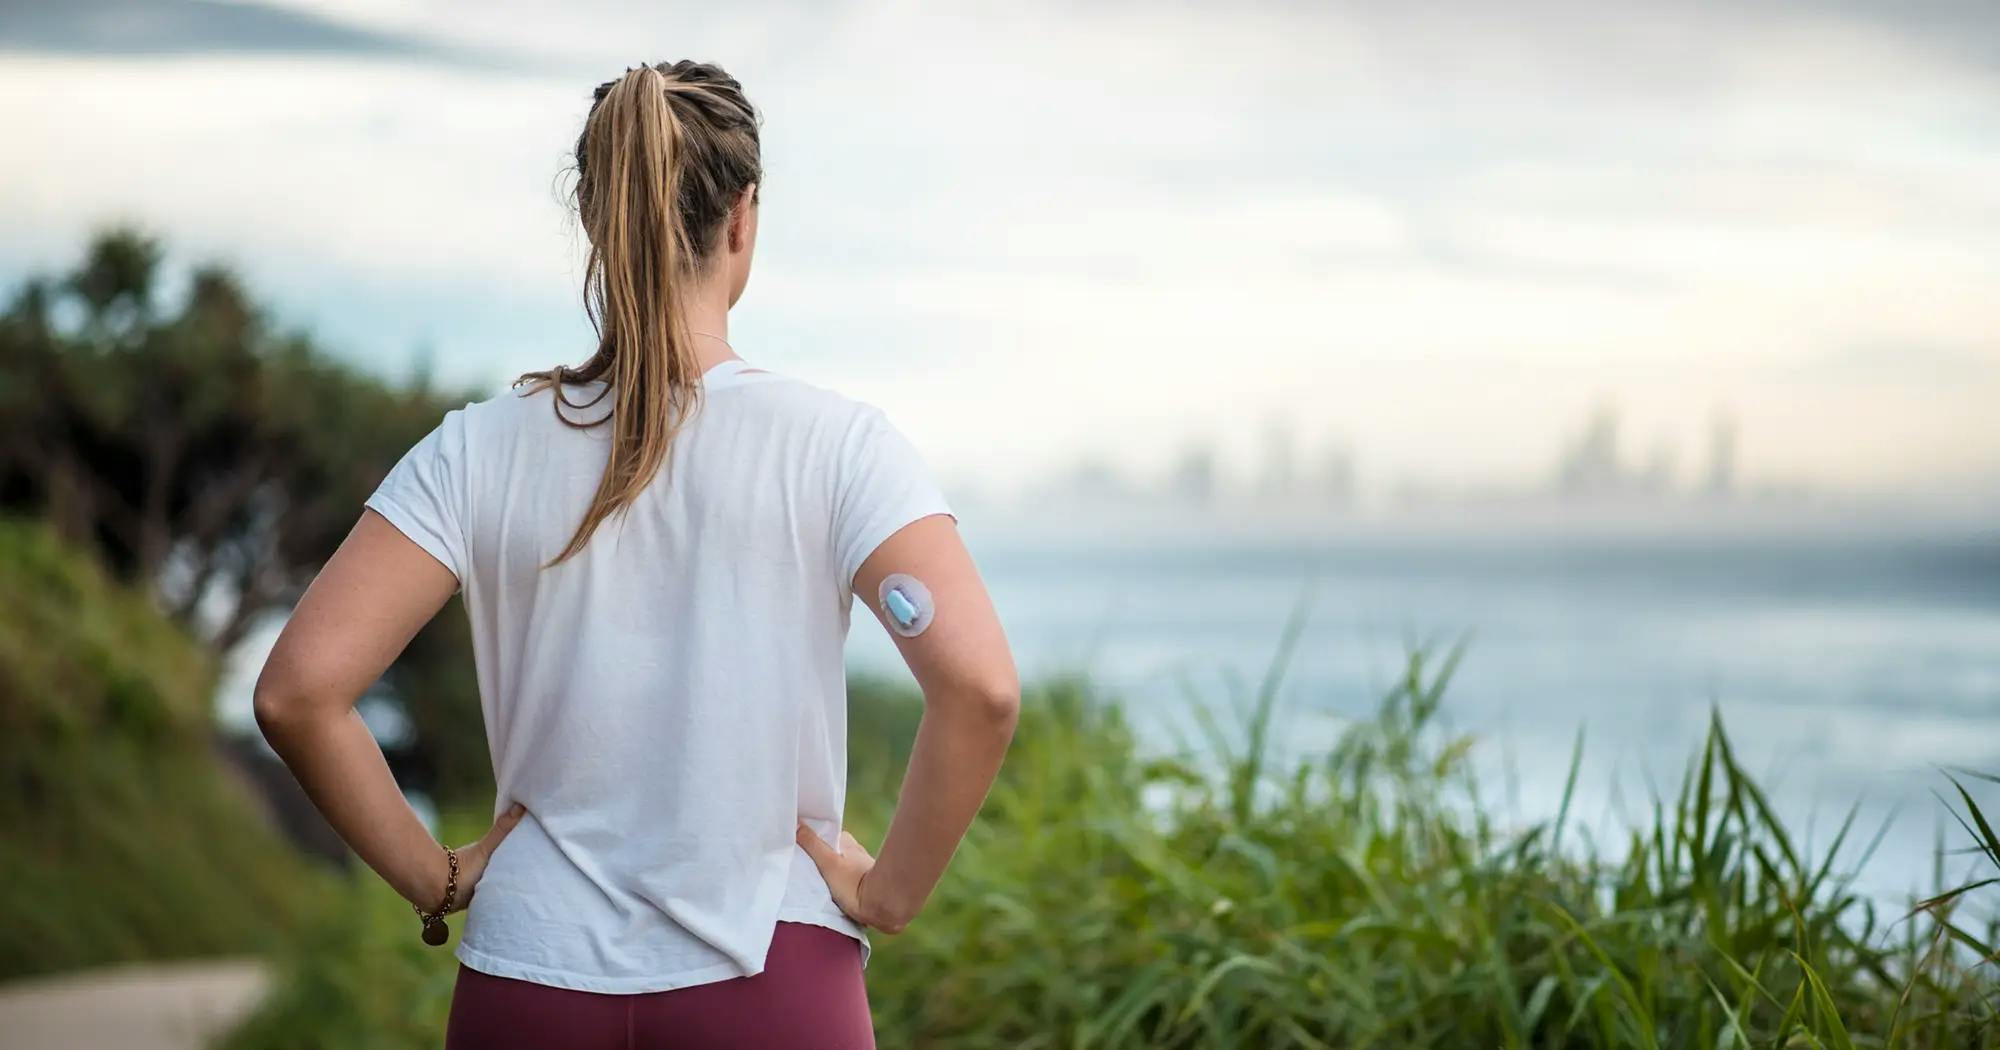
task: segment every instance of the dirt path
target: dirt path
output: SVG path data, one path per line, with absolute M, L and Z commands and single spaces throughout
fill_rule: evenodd
M 0 984 L 0 1050 L 90 1050 L 101 1047 L 128 1050 L 195 1050 L 253 1008 L 269 983 L 262 963 L 254 959 L 134 965 Z

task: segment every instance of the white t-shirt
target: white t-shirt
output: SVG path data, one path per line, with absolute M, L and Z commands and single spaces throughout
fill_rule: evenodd
M 366 503 L 458 576 L 471 622 L 479 689 L 498 790 L 496 813 L 518 800 L 528 814 L 496 852 L 474 895 L 457 958 L 485 973 L 593 992 L 641 993 L 761 973 L 778 919 L 817 924 L 868 940 L 835 906 L 821 875 L 794 839 L 798 819 L 837 843 L 846 789 L 846 700 L 843 655 L 854 573 L 884 540 L 914 519 L 952 512 L 920 455 L 876 408 L 732 359 L 705 373 L 702 407 L 674 439 L 666 467 L 622 516 L 607 519 L 577 556 L 543 570 L 568 541 L 590 502 L 606 462 L 610 425 L 578 430 L 557 420 L 550 391 L 521 388 L 452 412 L 398 463 Z M 588 402 L 604 388 L 598 383 L 565 387 L 571 404 Z M 609 413 L 609 399 L 564 414 L 579 422 Z

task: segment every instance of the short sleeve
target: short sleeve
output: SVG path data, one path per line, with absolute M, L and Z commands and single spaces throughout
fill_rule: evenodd
M 464 512 L 466 508 L 464 410 L 454 410 L 401 458 L 365 503 L 442 564 L 463 584 L 466 556 Z
M 834 508 L 834 541 L 843 585 L 850 585 L 864 562 L 887 539 L 908 524 L 925 517 L 941 514 L 956 518 L 926 462 L 912 443 L 878 409 L 868 408 L 857 421 L 842 449 Z

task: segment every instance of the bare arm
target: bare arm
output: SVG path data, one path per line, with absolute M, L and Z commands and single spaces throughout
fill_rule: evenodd
M 923 692 L 924 710 L 896 809 L 877 858 L 872 858 L 845 832 L 838 852 L 801 824 L 798 839 L 820 868 L 842 909 L 859 922 L 894 934 L 920 912 L 990 790 L 1013 734 L 1019 710 L 1019 683 L 1008 643 L 980 576 L 950 517 L 934 514 L 900 529 L 865 561 L 853 583 L 854 592 L 882 619 L 875 597 L 884 578 L 895 572 L 914 577 L 928 588 L 936 611 L 929 627 L 913 638 L 890 633 Z
M 314 580 L 278 639 L 255 686 L 255 715 L 264 735 L 292 771 L 318 809 L 356 854 L 404 897 L 427 910 L 438 907 L 444 895 L 448 865 L 443 852 L 403 797 L 377 744 L 353 706 L 457 588 L 453 573 L 373 510 L 368 510 Z M 468 901 L 492 851 L 521 817 L 518 805 L 500 818 L 484 838 L 460 851 L 458 906 Z

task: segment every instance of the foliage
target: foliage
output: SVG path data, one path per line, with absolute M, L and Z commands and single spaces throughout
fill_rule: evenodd
M 420 385 L 397 389 L 333 360 L 302 335 L 277 333 L 230 272 L 213 265 L 196 269 L 183 302 L 167 313 L 158 304 L 160 248 L 156 242 L 133 230 L 114 229 L 97 236 L 78 270 L 62 278 L 36 277 L 24 283 L 0 323 L 0 501 L 11 511 L 48 516 L 65 537 L 94 548 L 117 577 L 157 588 L 174 618 L 192 624 L 204 600 L 232 607 L 217 619 L 224 644 L 238 636 L 253 616 L 289 602 L 351 526 L 360 503 L 392 462 L 436 423 L 451 400 Z
M 0 318 L 0 512 L 46 518 L 63 538 L 92 552 L 118 580 L 149 589 L 162 611 L 225 652 L 263 617 L 287 610 L 358 518 L 363 501 L 402 454 L 469 394 L 435 390 L 425 381 L 394 385 L 336 360 L 303 335 L 279 331 L 231 273 L 216 265 L 194 269 L 184 299 L 169 310 L 161 305 L 159 243 L 133 229 L 110 229 L 97 236 L 72 274 L 25 280 Z M 408 783 L 451 800 L 490 791 L 490 761 L 476 732 L 478 704 L 463 613 L 455 601 L 450 612 L 423 630 L 390 676 L 420 731 L 408 753 L 394 756 Z
M 1120 714 L 1077 691 L 1050 697 L 927 915 L 885 953 L 869 984 L 886 1045 L 1402 1046 L 1976 1046 L 2000 1038 L 1993 1012 L 1992 919 L 1954 946 L 1924 921 L 1893 922 L 1845 886 L 1834 864 L 1846 832 L 1819 857 L 1805 856 L 1736 761 L 1717 720 L 1680 795 L 1617 845 L 1581 841 L 1563 816 L 1511 833 L 1494 825 L 1465 766 L 1468 742 L 1438 735 L 1434 720 L 1450 670 L 1417 657 L 1373 721 L 1351 726 L 1325 755 L 1272 769 L 1267 735 L 1276 684 L 1268 681 L 1238 740 L 1216 732 L 1208 747 L 1224 755 L 1225 776 L 1204 775 L 1191 761 L 1137 762 Z
M 418 923 L 407 902 L 364 867 L 356 867 L 350 877 L 334 888 L 280 957 L 281 979 L 270 996 L 220 1044 L 226 1050 L 268 1047 L 290 1050 L 371 1050 L 401 1047 L 430 1049 L 441 1045 L 457 966 L 451 955 L 463 926 L 463 916 L 448 921 L 453 936 L 446 946 L 430 947 L 417 939 Z M 490 810 L 465 809 L 446 821 L 443 837 L 452 842 L 468 842 L 484 833 L 490 821 Z
M 1271 752 L 1277 675 L 1268 680 L 1236 733 L 1217 723 L 1202 760 L 1143 756 L 1119 711 L 1078 680 L 1054 681 L 1033 691 L 1002 778 L 926 913 L 899 938 L 879 937 L 867 977 L 882 1046 L 1349 1046 L 1967 1047 L 1995 1044 L 1992 919 L 1972 919 L 1967 896 L 1942 896 L 1915 917 L 1885 916 L 1846 888 L 1834 863 L 1841 844 L 1806 857 L 1735 760 L 1722 725 L 1715 724 L 1679 796 L 1620 844 L 1590 843 L 1563 816 L 1517 831 L 1498 828 L 1477 805 L 1464 740 L 1440 734 L 1435 720 L 1450 668 L 1418 656 L 1372 720 L 1351 726 L 1329 750 L 1292 764 Z M 420 952 L 406 913 L 391 924 L 333 922 L 338 938 L 294 947 L 287 991 L 237 1046 L 275 1045 L 278 1032 L 351 1031 L 317 1046 L 434 1046 L 448 1002 L 451 964 Z M 876 681 L 852 688 L 850 822 L 865 842 L 879 838 L 921 706 L 913 696 Z M 1967 794 L 1963 818 L 2000 869 L 2000 847 Z M 395 896 L 376 887 L 366 914 L 395 912 Z M 343 1013 L 385 1017 L 380 1030 L 350 1025 Z
M 0 785 L 0 978 L 117 961 L 268 949 L 302 910 L 302 893 L 314 875 L 266 826 L 240 784 L 226 776 L 212 752 L 208 699 L 214 679 L 204 648 L 156 614 L 145 597 L 115 585 L 88 559 L 66 549 L 44 525 L 0 520 Z

